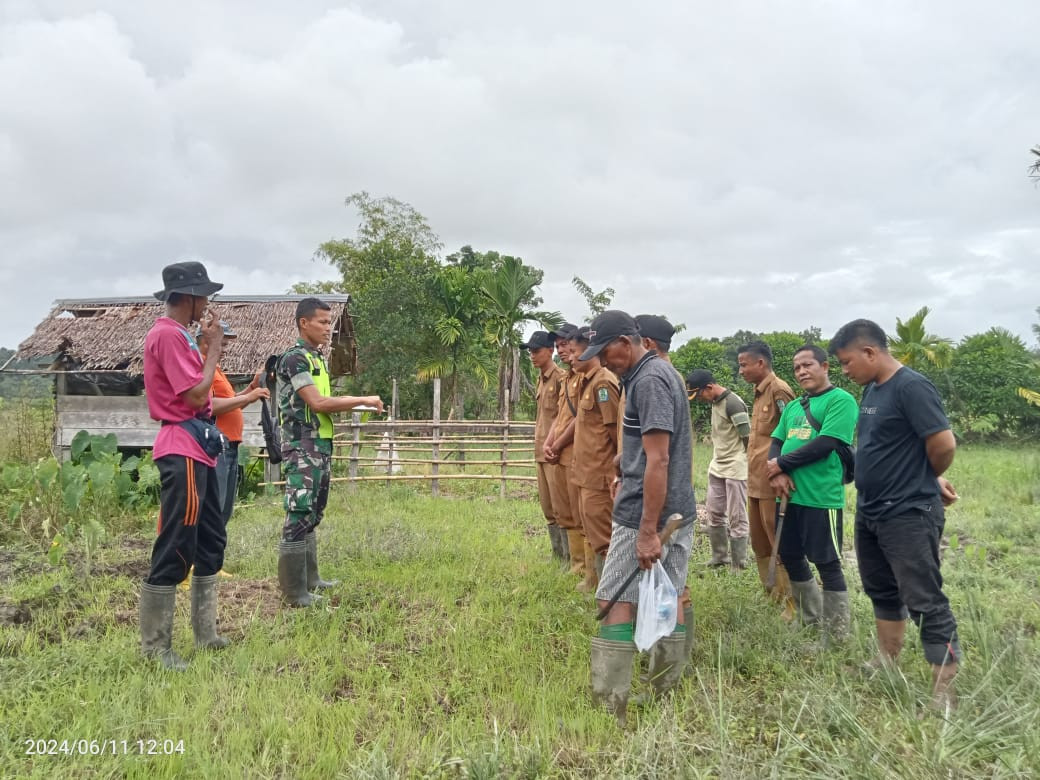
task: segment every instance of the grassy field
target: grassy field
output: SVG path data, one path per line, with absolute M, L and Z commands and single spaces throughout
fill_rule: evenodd
M 273 577 L 281 509 L 273 496 L 238 510 L 230 527 L 227 568 L 236 575 L 222 584 L 221 628 L 235 642 L 222 653 L 195 653 L 185 674 L 165 673 L 140 657 L 136 611 L 138 584 L 147 567 L 152 518 L 143 518 L 141 533 L 111 541 L 96 557 L 94 575 L 84 579 L 75 567 L 50 567 L 37 549 L 0 550 L 0 776 L 89 777 L 671 777 L 1034 777 L 1040 774 L 1040 552 L 1040 452 L 993 448 L 963 449 L 950 476 L 964 497 L 948 515 L 944 572 L 967 656 L 960 679 L 961 708 L 951 721 L 919 716 L 928 692 L 928 670 L 911 627 L 899 672 L 872 681 L 860 678 L 855 664 L 874 653 L 872 614 L 852 569 L 854 637 L 846 648 L 815 657 L 802 652 L 809 637 L 789 628 L 760 594 L 755 572 L 710 574 L 700 565 L 708 556 L 706 539 L 698 537 L 690 570 L 698 641 L 693 669 L 674 698 L 631 710 L 627 732 L 588 704 L 588 639 L 595 631 L 590 600 L 552 563 L 533 494 L 498 502 L 494 483 L 434 501 L 422 487 L 366 485 L 355 494 L 338 487 L 321 532 L 325 575 L 344 580 L 323 608 L 281 610 Z M 26 755 L 28 740 L 68 740 L 74 753 L 96 740 L 104 755 Z M 186 591 L 179 602 L 174 646 L 191 654 Z

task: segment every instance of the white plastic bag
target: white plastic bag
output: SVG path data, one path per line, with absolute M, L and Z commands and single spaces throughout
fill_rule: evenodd
M 639 602 L 634 637 L 635 644 L 640 651 L 649 650 L 659 639 L 672 633 L 675 629 L 677 617 L 678 597 L 677 592 L 661 562 L 657 561 L 651 569 L 643 572 L 639 586 Z

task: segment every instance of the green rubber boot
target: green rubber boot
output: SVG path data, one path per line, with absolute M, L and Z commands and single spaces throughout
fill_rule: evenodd
M 158 586 L 142 583 L 140 603 L 140 627 L 142 651 L 147 658 L 157 658 L 164 668 L 181 672 L 187 668 L 187 663 L 172 650 L 172 632 L 177 585 Z
M 636 653 L 634 642 L 610 640 L 594 636 L 591 640 L 591 673 L 592 697 L 594 705 L 602 705 L 616 718 L 619 725 L 624 728 L 627 722 L 627 707 L 632 677 L 633 659 Z
M 191 621 L 195 639 L 196 647 L 202 649 L 221 649 L 229 645 L 229 640 L 217 634 L 216 626 L 217 606 L 217 593 L 216 589 L 218 576 L 216 574 L 207 576 L 193 575 L 191 586 Z
M 340 580 L 324 580 L 320 577 L 317 560 L 317 556 L 316 533 L 313 531 L 305 536 L 307 547 L 307 591 L 323 590 L 336 586 L 340 584 Z
M 820 622 L 823 604 L 821 591 L 815 579 L 804 581 L 791 581 L 791 586 L 801 624 L 805 626 L 816 625 Z
M 316 603 L 318 598 L 307 591 L 307 544 L 306 540 L 292 541 L 283 541 L 279 544 L 278 576 L 280 588 L 282 592 L 283 602 L 292 607 L 306 607 Z

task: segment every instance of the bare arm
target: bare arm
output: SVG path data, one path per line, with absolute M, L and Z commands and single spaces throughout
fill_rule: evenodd
M 365 405 L 374 406 L 381 412 L 383 411 L 383 403 L 378 395 L 368 396 L 322 396 L 315 385 L 306 385 L 298 390 L 299 396 L 313 412 L 328 414 L 353 410 L 357 406 Z
M 242 408 L 260 399 L 268 399 L 270 395 L 269 391 L 265 388 L 258 388 L 247 389 L 229 398 L 222 398 L 214 397 L 212 400 L 212 406 L 213 414 L 218 416 L 234 410 Z
M 947 429 L 928 436 L 925 441 L 926 454 L 934 472 L 938 478 L 949 468 L 953 461 L 956 448 L 956 440 L 951 430 Z
M 668 451 L 671 434 L 666 431 L 651 431 L 642 435 L 643 448 L 646 455 L 646 467 L 643 479 L 643 505 L 636 551 L 640 566 L 645 569 L 651 568 L 654 562 L 660 558 L 662 552 L 658 532 L 658 526 L 665 502 L 667 489 L 669 457 Z

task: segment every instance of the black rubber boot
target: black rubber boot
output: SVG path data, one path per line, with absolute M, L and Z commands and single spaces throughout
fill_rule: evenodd
M 140 627 L 142 650 L 146 657 L 157 658 L 164 668 L 179 671 L 185 670 L 188 664 L 172 650 L 172 631 L 177 585 L 158 586 L 142 583 L 140 606 Z
M 317 598 L 307 591 L 307 542 L 303 540 L 298 541 L 282 541 L 279 546 L 278 577 L 284 603 L 294 607 L 306 607 L 316 603 Z
M 627 722 L 627 706 L 630 692 L 633 664 L 636 648 L 633 642 L 625 642 L 593 637 L 591 641 L 591 680 L 593 704 L 604 705 L 607 710 L 615 716 L 620 726 L 624 728 Z
M 229 640 L 217 634 L 216 626 L 217 606 L 217 575 L 202 576 L 194 575 L 192 579 L 191 590 L 191 621 L 195 639 L 196 647 L 202 649 L 221 649 L 229 645 Z
M 340 580 L 324 580 L 320 577 L 317 560 L 316 533 L 313 531 L 306 535 L 307 569 L 307 591 L 322 590 L 336 586 L 340 584 Z

